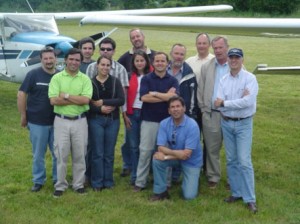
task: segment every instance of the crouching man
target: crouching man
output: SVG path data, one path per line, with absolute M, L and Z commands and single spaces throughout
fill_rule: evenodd
M 153 159 L 154 193 L 149 200 L 154 201 L 162 200 L 170 198 L 167 188 L 167 179 L 168 167 L 171 167 L 180 165 L 183 173 L 182 188 L 184 199 L 188 200 L 196 197 L 198 193 L 199 180 L 201 167 L 202 167 L 202 150 L 200 142 L 200 131 L 196 122 L 191 118 L 185 115 L 185 110 L 186 110 L 184 101 L 181 97 L 175 96 L 168 101 L 168 111 L 171 116 L 163 120 L 160 124 L 157 139 L 158 151 L 154 154 Z

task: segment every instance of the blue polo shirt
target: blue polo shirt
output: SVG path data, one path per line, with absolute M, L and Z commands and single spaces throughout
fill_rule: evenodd
M 48 96 L 48 90 L 50 81 L 53 76 L 42 69 L 42 67 L 40 67 L 30 71 L 26 76 L 22 84 L 18 90 L 27 93 L 27 106 L 26 111 L 27 121 L 34 124 L 41 125 L 53 125 L 55 115 L 53 111 L 53 107 L 50 103 Z
M 140 92 L 140 97 L 147 94 L 151 91 L 155 91 L 163 93 L 168 93 L 169 89 L 173 87 L 176 88 L 176 92 L 179 96 L 179 85 L 177 80 L 173 77 L 167 73 L 166 74 L 163 78 L 161 78 L 153 72 L 152 72 L 147 75 L 143 77 L 141 81 Z M 168 106 L 167 102 L 151 103 L 143 102 L 142 111 L 142 120 L 154 122 L 159 122 L 168 117 L 169 116 L 168 111 Z
M 183 121 L 177 126 L 175 125 L 172 117 L 169 117 L 163 120 L 160 124 L 157 139 L 157 146 L 164 146 L 169 148 L 173 150 L 181 150 L 188 149 L 193 151 L 190 158 L 186 160 L 181 160 L 182 165 L 190 167 L 197 168 L 202 167 L 203 162 L 202 149 L 200 141 L 200 131 L 198 125 L 195 120 L 191 118 L 185 115 Z

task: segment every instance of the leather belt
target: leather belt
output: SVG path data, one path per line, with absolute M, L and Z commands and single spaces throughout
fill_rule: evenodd
M 233 121 L 240 121 L 251 117 L 251 116 L 243 118 L 238 118 L 232 117 L 222 116 L 222 118 L 226 121 L 230 120 Z
M 72 120 L 76 120 L 86 117 L 86 115 L 87 114 L 83 113 L 77 116 L 72 117 L 59 114 L 57 114 L 55 115 L 63 119 Z

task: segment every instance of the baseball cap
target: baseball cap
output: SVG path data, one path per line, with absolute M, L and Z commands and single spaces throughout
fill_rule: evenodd
M 233 48 L 229 50 L 228 53 L 228 57 L 233 56 L 243 57 L 243 51 L 241 49 L 237 48 Z

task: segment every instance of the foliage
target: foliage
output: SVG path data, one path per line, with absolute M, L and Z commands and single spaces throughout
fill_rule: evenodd
M 189 5 L 185 2 L 176 0 L 172 0 L 174 1 L 169 1 L 164 3 L 164 4 L 161 6 L 165 8 L 170 7 L 184 7 Z

